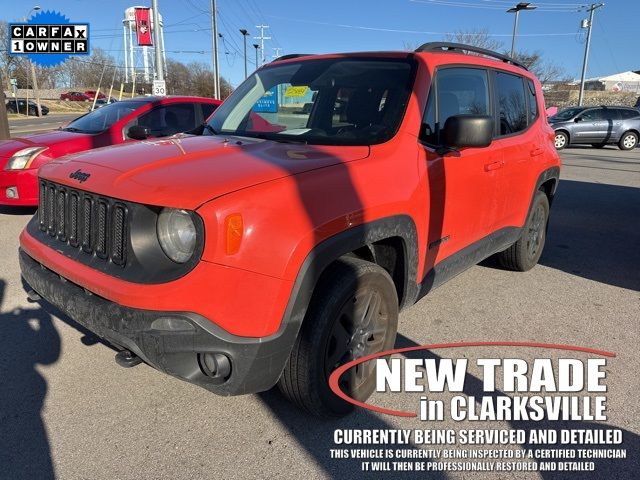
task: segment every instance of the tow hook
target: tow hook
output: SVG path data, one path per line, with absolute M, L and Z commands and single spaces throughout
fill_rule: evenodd
M 115 360 L 118 365 L 125 368 L 130 368 L 138 365 L 142 363 L 142 359 L 129 350 L 123 350 L 118 352 L 115 356 Z

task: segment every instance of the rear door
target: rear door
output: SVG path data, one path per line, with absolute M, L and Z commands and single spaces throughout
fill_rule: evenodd
M 532 128 L 539 119 L 538 100 L 533 82 L 522 76 L 496 69 L 493 73 L 494 97 L 496 102 L 497 122 L 495 138 L 491 148 L 502 153 L 502 167 L 497 173 L 496 209 L 493 216 L 492 231 L 522 226 L 531 201 L 532 190 L 535 182 L 535 172 L 540 170 L 534 167 L 535 162 L 540 161 L 544 152 L 540 145 L 547 140 L 542 137 L 541 128 Z
M 492 148 L 464 148 L 459 151 L 446 153 L 439 150 L 441 131 L 448 117 L 461 114 L 475 114 L 492 115 L 492 103 L 489 85 L 489 74 L 486 68 L 447 66 L 438 68 L 432 83 L 421 129 L 419 154 L 420 160 L 427 163 L 427 190 L 428 233 L 427 268 L 485 237 L 489 233 L 495 208 L 496 172 L 502 161 L 501 155 Z

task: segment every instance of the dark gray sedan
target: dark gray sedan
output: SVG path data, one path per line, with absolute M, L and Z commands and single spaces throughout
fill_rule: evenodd
M 637 146 L 640 133 L 640 110 L 629 107 L 573 107 L 562 110 L 555 115 L 549 118 L 549 122 L 555 131 L 555 147 L 559 150 L 571 144 L 590 144 L 594 147 L 601 148 L 608 144 L 617 144 L 621 150 L 631 150 Z

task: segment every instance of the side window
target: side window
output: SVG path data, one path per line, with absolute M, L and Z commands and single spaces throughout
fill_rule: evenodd
M 496 92 L 498 96 L 499 110 L 500 135 L 507 135 L 519 132 L 527 128 L 527 110 L 525 100 L 524 82 L 522 77 L 502 72 L 496 72 Z
M 197 123 L 195 109 L 195 105 L 191 103 L 177 103 L 158 107 L 146 113 L 138 118 L 137 125 L 148 127 L 152 136 L 156 137 L 169 136 L 178 133 L 184 132 L 195 128 Z
M 530 80 L 527 80 L 527 85 L 529 104 L 529 124 L 532 124 L 535 120 L 538 113 L 536 92 L 534 83 Z
M 201 103 L 202 112 L 203 116 L 203 120 L 206 121 L 209 117 L 215 110 L 217 106 L 212 104 L 206 103 Z
M 486 70 L 479 68 L 453 67 L 441 69 L 436 74 L 434 81 L 437 87 L 437 102 L 434 102 L 434 84 L 431 88 L 423 120 L 421 139 L 430 144 L 439 144 L 439 131 L 444 127 L 448 118 L 455 115 L 468 114 L 491 115 L 489 98 L 488 75 Z
M 619 109 L 615 109 L 605 108 L 607 109 L 603 109 L 603 118 L 606 120 L 616 120 L 620 119 Z
M 636 110 L 626 109 L 620 109 L 619 111 L 621 120 L 622 119 L 627 119 L 634 118 L 640 116 L 640 112 Z
M 581 120 L 584 121 L 594 121 L 606 119 L 602 110 L 603 109 L 596 108 L 598 109 L 591 109 L 584 112 L 580 115 Z

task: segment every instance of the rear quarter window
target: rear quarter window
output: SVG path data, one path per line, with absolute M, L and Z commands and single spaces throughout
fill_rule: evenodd
M 633 110 L 629 109 L 622 109 L 619 111 L 621 119 L 629 119 L 633 118 L 640 117 L 640 111 Z

